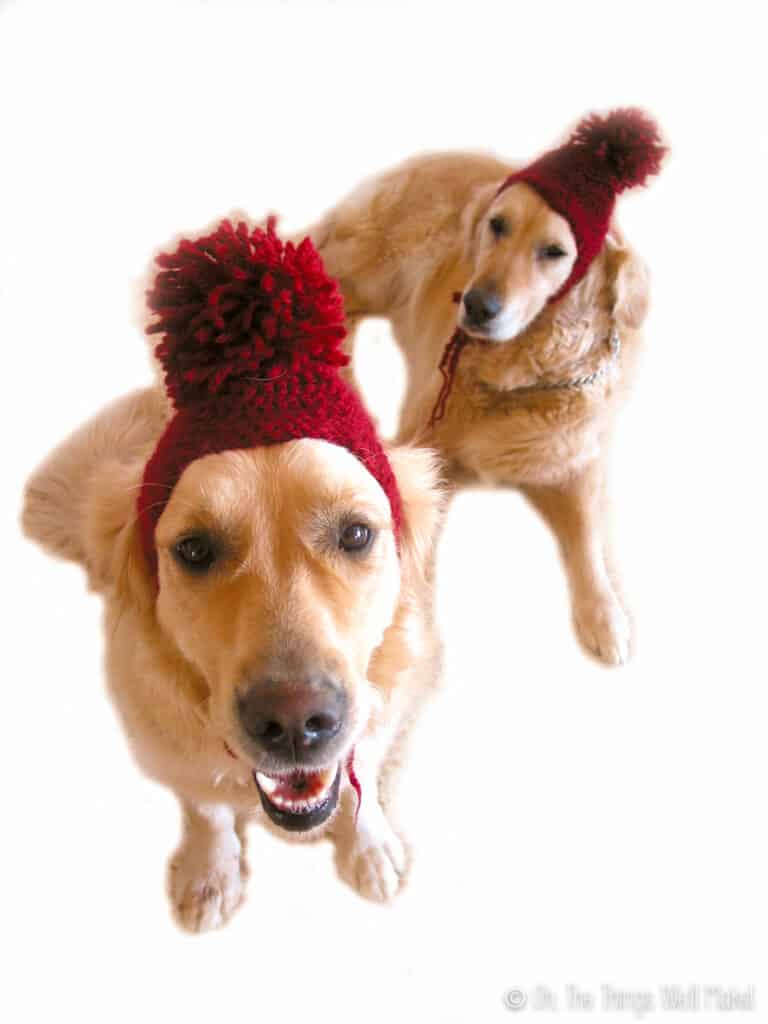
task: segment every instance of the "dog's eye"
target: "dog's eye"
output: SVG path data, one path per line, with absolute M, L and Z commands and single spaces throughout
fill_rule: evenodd
M 556 260 L 565 256 L 566 252 L 558 244 L 552 244 L 542 247 L 539 251 L 539 258 L 546 261 Z
M 174 553 L 178 561 L 184 568 L 194 572 L 202 573 L 208 570 L 214 562 L 215 554 L 213 544 L 207 536 L 201 534 L 187 536 L 178 541 L 174 548 Z
M 362 523 L 350 523 L 343 528 L 339 538 L 339 548 L 345 552 L 354 553 L 358 553 L 363 551 L 368 548 L 372 540 L 373 532 L 370 527 Z
M 498 214 L 489 219 L 489 227 L 494 236 L 498 238 L 508 233 L 508 225 L 506 219 Z

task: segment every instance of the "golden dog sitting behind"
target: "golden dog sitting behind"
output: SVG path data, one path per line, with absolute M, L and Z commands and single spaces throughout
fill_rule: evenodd
M 308 836 L 330 832 L 338 842 L 339 870 L 364 897 L 390 899 L 402 883 L 406 853 L 380 805 L 379 786 L 384 765 L 392 762 L 393 746 L 418 701 L 436 680 L 439 649 L 431 618 L 430 562 L 440 511 L 440 496 L 432 457 L 428 452 L 400 447 L 389 452 L 404 504 L 399 558 L 386 496 L 369 472 L 347 449 L 308 439 L 198 458 L 186 468 L 159 520 L 155 542 L 166 564 L 159 595 L 141 551 L 136 520 L 136 497 L 146 464 L 167 421 L 168 407 L 159 390 L 145 390 L 115 403 L 53 452 L 28 484 L 23 519 L 25 532 L 51 552 L 80 563 L 106 602 L 107 665 L 110 690 L 142 769 L 179 795 L 186 831 L 169 873 L 172 903 L 182 924 L 193 931 L 221 925 L 241 902 L 244 882 L 243 825 L 264 803 L 254 777 L 261 763 L 236 719 L 237 697 L 250 674 L 264 667 L 304 679 L 323 671 L 341 683 L 346 704 L 345 723 L 334 741 L 332 760 L 315 775 L 327 794 Z M 213 579 L 197 579 L 167 555 L 179 538 L 202 526 L 213 535 L 226 537 L 231 556 Z M 377 538 L 364 557 L 347 557 L 328 541 L 326 523 L 365 521 Z M 281 825 L 279 793 L 272 793 L 269 818 Z M 352 784 L 358 780 L 363 793 L 358 815 Z M 344 766 L 354 748 L 354 769 L 348 780 Z M 265 775 L 261 787 L 278 786 Z
M 513 169 L 498 159 L 483 155 L 451 154 L 418 157 L 361 186 L 309 231 L 329 272 L 341 282 L 352 339 L 356 322 L 368 316 L 387 317 L 407 363 L 408 379 L 397 440 L 429 444 L 444 456 L 453 483 L 517 486 L 543 516 L 558 540 L 569 579 L 575 628 L 585 647 L 609 665 L 626 661 L 630 648 L 630 627 L 606 566 L 602 493 L 608 434 L 617 404 L 631 377 L 648 300 L 647 271 L 614 225 L 585 277 L 559 298 L 577 257 L 576 243 L 569 222 L 522 181 L 500 190 Z M 442 417 L 434 416 L 444 379 L 438 366 L 458 324 L 471 343 L 461 353 Z

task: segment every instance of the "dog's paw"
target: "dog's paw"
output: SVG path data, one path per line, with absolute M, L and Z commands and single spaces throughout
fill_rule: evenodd
M 170 863 L 170 893 L 173 910 L 177 920 L 184 929 L 191 932 L 200 932 L 215 929 L 226 923 L 242 901 L 244 893 L 244 884 L 241 870 L 239 849 L 232 847 L 212 851 L 192 845 L 183 845 Z
M 393 899 L 402 886 L 406 865 L 406 852 L 402 842 L 387 823 L 373 833 L 367 832 L 358 833 L 350 853 L 348 876 L 349 881 L 361 896 L 375 902 L 386 903 Z
M 631 628 L 628 618 L 614 595 L 608 594 L 587 599 L 574 606 L 574 622 L 578 637 L 587 650 L 608 665 L 620 665 L 629 661 L 631 640 Z

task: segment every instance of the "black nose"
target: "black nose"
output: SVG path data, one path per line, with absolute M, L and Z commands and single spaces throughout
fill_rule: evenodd
M 343 727 L 346 715 L 346 693 L 339 684 L 324 676 L 299 683 L 268 679 L 259 681 L 237 700 L 237 713 L 247 734 L 265 753 L 290 763 L 309 763 L 321 759 Z
M 487 291 L 481 288 L 472 288 L 464 294 L 463 300 L 467 319 L 473 326 L 481 326 L 487 323 L 495 317 L 501 309 L 502 303 L 493 291 Z

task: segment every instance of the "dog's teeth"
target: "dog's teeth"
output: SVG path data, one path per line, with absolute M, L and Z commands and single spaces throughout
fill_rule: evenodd
M 263 791 L 268 795 L 273 793 L 279 784 L 279 781 L 264 774 L 259 772 L 256 772 L 259 784 Z
M 325 769 L 305 773 L 295 772 L 285 775 L 271 776 L 261 772 L 256 772 L 256 780 L 264 796 L 276 807 L 283 811 L 294 814 L 309 813 L 319 807 L 328 799 L 328 795 L 336 777 L 337 765 Z

